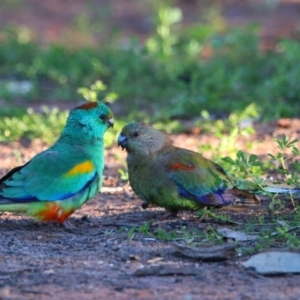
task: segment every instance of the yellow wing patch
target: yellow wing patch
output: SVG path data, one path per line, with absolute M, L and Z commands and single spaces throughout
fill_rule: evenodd
M 90 173 L 94 171 L 94 164 L 90 161 L 88 160 L 83 162 L 79 164 L 78 164 L 72 168 L 69 172 L 64 175 L 65 176 L 67 177 L 74 176 L 82 174 Z

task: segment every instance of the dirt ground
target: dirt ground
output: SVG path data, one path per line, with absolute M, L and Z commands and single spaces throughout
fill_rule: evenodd
M 235 299 L 239 300 L 262 299 L 300 299 L 300 275 L 270 276 L 260 276 L 242 266 L 240 262 L 247 261 L 248 255 L 239 256 L 234 252 L 224 261 L 205 261 L 178 256 L 174 250 L 173 243 L 136 233 L 131 240 L 127 231 L 149 221 L 152 229 L 163 229 L 169 232 L 180 232 L 184 225 L 187 229 L 196 228 L 204 232 L 210 228 L 235 227 L 208 218 L 201 223 L 195 213 L 181 212 L 178 218 L 160 222 L 165 213 L 163 209 L 157 208 L 142 209 L 140 200 L 134 196 L 119 178 L 118 169 L 124 161 L 125 153 L 115 146 L 106 151 L 106 165 L 103 191 L 69 218 L 75 229 L 69 230 L 57 224 L 47 223 L 39 223 L 28 217 L 9 213 L 0 213 L 0 299 L 166 299 L 180 299 L 184 300 L 207 299 Z M 0 11 L 0 25 L 5 26 L 13 21 L 35 30 L 42 41 L 54 41 L 72 34 L 64 29 L 74 22 L 74 18 L 82 11 L 87 12 L 85 3 L 98 4 L 100 8 L 109 5 L 114 8 L 110 23 L 122 28 L 128 34 L 137 33 L 142 36 L 147 34 L 151 29 L 147 20 L 147 10 L 136 1 L 104 0 L 92 1 L 72 0 L 28 0 L 26 5 L 21 0 L 10 1 L 11 5 L 3 7 Z M 262 23 L 261 35 L 267 43 L 273 43 L 280 36 L 296 37 L 299 32 L 300 1 L 279 1 L 279 5 L 267 10 L 266 3 L 273 4 L 277 1 L 245 1 L 230 0 L 218 2 L 223 4 L 222 14 L 231 24 L 235 25 L 255 20 Z M 256 125 L 256 134 L 250 137 L 255 145 L 251 152 L 262 156 L 275 151 L 275 145 L 272 139 L 283 134 L 300 139 L 300 120 L 295 119 Z M 11 168 L 23 163 L 46 147 L 42 142 L 36 140 L 31 142 L 21 141 L 9 144 L 0 142 L 0 176 L 4 174 Z M 176 145 L 183 145 L 192 150 L 197 150 L 200 143 L 218 146 L 218 140 L 195 130 L 188 133 L 170 137 Z M 208 1 L 190 1 L 176 1 L 183 8 L 186 23 L 198 20 L 200 11 Z M 255 214 L 268 215 L 264 208 L 253 211 L 246 211 L 242 213 L 228 212 L 233 220 L 244 223 Z M 245 138 L 241 138 L 236 145 L 236 149 L 245 149 Z M 18 11 L 13 4 L 21 6 Z M 211 153 L 204 153 L 208 158 Z M 121 158 L 117 161 L 116 154 Z
M 106 167 L 104 173 L 105 177 L 103 191 L 69 218 L 74 227 L 71 231 L 57 224 L 47 223 L 39 223 L 28 217 L 9 213 L 2 213 L 0 217 L 0 299 L 184 299 L 300 299 L 299 275 L 271 276 L 260 276 L 242 266 L 240 262 L 247 261 L 248 255 L 238 256 L 235 251 L 224 261 L 205 261 L 178 256 L 174 250 L 173 242 L 165 241 L 136 232 L 132 239 L 128 238 L 128 230 L 149 221 L 152 229 L 162 229 L 168 232 L 180 232 L 183 226 L 188 229 L 196 228 L 204 232 L 211 228 L 236 227 L 209 218 L 201 222 L 195 213 L 181 212 L 178 218 L 161 221 L 165 214 L 163 209 L 157 208 L 141 209 L 141 202 L 119 178 L 118 170 L 125 158 L 125 153 L 115 146 L 106 151 Z M 261 155 L 274 146 L 273 137 L 278 137 L 283 134 L 300 138 L 300 120 L 294 119 L 256 126 L 256 134 L 251 137 L 255 145 L 252 152 Z M 29 144 L 18 142 L 10 144 L 0 143 L 0 175 L 44 149 L 44 144 L 37 140 Z M 208 135 L 188 133 L 169 137 L 177 145 L 184 143 L 187 148 L 196 150 L 200 143 L 217 144 L 218 140 Z M 261 214 L 268 216 L 267 211 L 262 209 L 239 212 L 228 212 L 232 219 L 241 223 L 246 223 L 250 216 Z M 243 149 L 244 140 L 237 142 L 237 147 Z M 244 242 L 244 246 L 252 246 L 251 242 Z M 20 155 L 15 154 L 17 149 Z M 116 160 L 116 154 L 120 159 Z

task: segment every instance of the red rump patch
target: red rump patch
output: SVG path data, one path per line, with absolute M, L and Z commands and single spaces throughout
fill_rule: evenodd
M 60 223 L 62 223 L 75 211 L 73 210 L 67 212 L 62 209 L 59 205 L 54 202 L 48 202 L 50 203 L 46 203 L 46 207 L 42 210 L 41 210 L 37 213 L 37 217 L 42 221 L 48 222 L 49 221 L 56 221 Z
M 98 106 L 98 103 L 96 102 L 89 102 L 85 103 L 75 108 L 75 109 L 79 109 L 88 110 L 92 109 Z
M 171 171 L 193 171 L 195 168 L 195 166 L 191 164 L 187 165 L 186 165 L 179 163 L 173 163 L 172 165 L 168 166 L 168 170 Z

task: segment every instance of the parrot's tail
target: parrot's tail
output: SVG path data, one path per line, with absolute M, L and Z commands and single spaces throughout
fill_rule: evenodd
M 253 194 L 246 191 L 240 190 L 236 188 L 231 189 L 231 193 L 234 198 L 233 202 L 230 204 L 233 206 L 242 206 L 247 207 L 256 206 L 260 205 L 260 200 L 258 196 Z
M 246 191 L 240 190 L 237 188 L 234 188 L 223 191 L 221 191 L 202 196 L 197 198 L 198 201 L 205 205 L 213 205 L 217 207 L 235 207 L 244 208 L 256 206 L 260 205 L 260 201 L 259 197 L 253 194 Z
M 300 194 L 300 189 L 295 187 L 288 186 L 287 184 L 274 184 L 270 182 L 265 182 L 262 186 L 250 181 L 246 180 L 238 180 L 234 179 L 233 181 L 236 188 L 243 191 L 248 191 L 257 194 L 264 194 L 268 193 L 292 195 Z
M 263 192 L 267 192 L 277 194 L 295 195 L 298 194 L 300 195 L 300 189 L 295 188 L 283 187 L 277 186 L 273 185 L 275 186 L 265 186 L 263 190 Z

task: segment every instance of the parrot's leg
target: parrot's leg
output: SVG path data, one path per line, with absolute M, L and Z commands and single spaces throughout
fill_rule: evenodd
M 161 217 L 157 219 L 159 220 L 157 222 L 156 220 L 153 224 L 153 225 L 157 225 L 159 224 L 172 222 L 177 221 L 178 218 L 177 213 L 178 215 L 178 210 L 172 210 L 170 211 Z
M 178 212 L 178 210 L 173 210 L 169 211 L 169 213 L 164 217 L 167 218 L 177 218 Z
M 144 210 L 145 209 L 149 208 L 149 203 L 145 201 L 145 203 L 144 201 L 141 206 Z
M 155 205 L 152 205 L 152 204 L 145 201 L 144 201 L 141 206 L 143 210 L 144 209 L 147 209 L 153 207 L 155 207 Z
M 61 223 L 64 228 L 68 231 L 73 232 L 73 231 L 76 227 L 71 223 L 70 222 L 69 220 L 66 220 L 62 223 Z
M 177 218 L 178 216 L 178 210 L 169 210 L 171 211 L 167 211 L 167 212 L 164 216 L 160 218 L 161 220 L 172 219 Z

